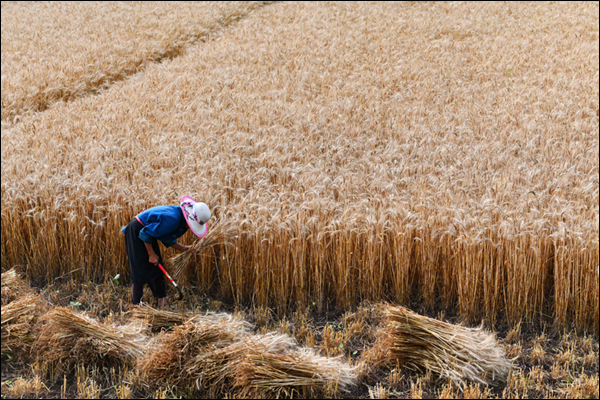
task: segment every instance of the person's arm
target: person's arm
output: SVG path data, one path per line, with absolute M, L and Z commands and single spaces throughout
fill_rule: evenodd
M 173 248 L 181 252 L 183 252 L 187 251 L 192 247 L 190 246 L 183 245 L 181 244 L 176 242 L 175 244 L 171 246 Z
M 175 218 L 171 218 L 167 215 L 163 214 L 157 217 L 153 222 L 148 223 L 139 231 L 139 239 L 143 241 L 149 256 L 149 262 L 155 265 L 159 263 L 159 259 L 152 247 L 152 241 L 155 239 L 159 239 L 176 229 L 178 220 Z M 168 248 L 171 243 L 164 243 Z M 173 242 L 177 242 L 174 239 Z
M 157 265 L 159 261 L 159 259 L 157 255 L 154 251 L 151 244 L 146 242 L 144 242 L 144 244 L 146 248 L 149 255 L 149 262 L 155 265 Z

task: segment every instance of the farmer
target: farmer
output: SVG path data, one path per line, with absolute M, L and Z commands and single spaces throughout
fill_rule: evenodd
M 190 247 L 178 243 L 177 239 L 187 232 L 188 228 L 197 236 L 201 238 L 205 237 L 208 231 L 208 220 L 212 217 L 207 204 L 197 202 L 190 197 L 183 195 L 180 206 L 157 206 L 144 211 L 131 220 L 129 224 L 122 229 L 125 235 L 125 239 L 132 284 L 132 301 L 135 305 L 139 304 L 143 294 L 143 288 L 146 283 L 150 286 L 153 294 L 158 300 L 158 306 L 162 308 L 167 306 L 165 281 L 164 276 L 158 264 L 163 262 L 158 244 L 159 240 L 167 247 L 172 247 L 181 252 L 187 251 Z

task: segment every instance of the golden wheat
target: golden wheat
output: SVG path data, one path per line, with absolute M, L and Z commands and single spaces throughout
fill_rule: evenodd
M 138 368 L 151 387 L 159 385 L 168 385 L 179 391 L 213 397 L 221 397 L 226 394 L 233 394 L 240 398 L 270 398 L 289 397 L 320 398 L 324 395 L 336 395 L 350 390 L 357 382 L 355 370 L 343 360 L 319 356 L 312 349 L 300 348 L 290 336 L 270 333 L 265 335 L 252 335 L 242 321 L 221 316 L 221 321 L 208 321 L 201 315 L 177 327 L 171 332 L 161 334 L 149 346 L 150 352 L 138 362 Z
M 10 303 L 2 304 L 1 317 L 1 347 L 2 359 L 17 356 L 23 361 L 28 361 L 30 357 L 29 353 L 32 345 L 35 339 L 34 325 L 39 317 L 44 313 L 47 308 L 39 296 L 30 293 L 26 293 Z
M 23 114 L 45 110 L 57 101 L 69 101 L 78 97 L 96 93 L 125 78 L 144 69 L 149 64 L 178 56 L 192 43 L 203 41 L 224 27 L 260 6 L 263 2 L 184 2 L 128 3 L 70 2 L 2 6 L 2 121 L 19 120 Z
M 227 366 L 237 352 L 227 352 L 220 356 L 224 349 L 240 341 L 249 331 L 250 326 L 244 321 L 227 315 L 209 316 L 198 315 L 175 327 L 172 332 L 166 332 L 158 336 L 149 346 L 150 352 L 138 361 L 138 368 L 146 378 L 152 387 L 159 385 L 169 385 L 184 390 L 212 390 L 213 395 L 217 393 L 223 393 L 222 384 L 215 385 L 227 375 L 221 370 Z
M 35 349 L 34 357 L 41 367 L 43 372 L 51 379 L 55 380 L 67 376 L 73 376 L 77 367 L 82 364 L 89 367 L 100 368 L 129 367 L 133 366 L 138 358 L 144 354 L 146 338 L 139 326 L 132 325 L 118 327 L 113 325 L 99 323 L 86 315 L 77 313 L 66 307 L 57 307 L 40 318 L 42 325 L 33 345 Z
M 145 207 L 175 203 L 185 194 L 207 202 L 218 219 L 236 224 L 241 232 L 230 246 L 213 246 L 215 257 L 200 257 L 186 278 L 203 289 L 216 288 L 223 300 L 256 304 L 288 310 L 314 303 L 320 311 L 331 305 L 348 310 L 364 300 L 393 299 L 402 303 L 418 298 L 430 309 L 455 308 L 467 322 L 534 321 L 551 314 L 558 327 L 598 332 L 598 3 L 521 4 L 479 3 L 281 3 L 256 10 L 212 40 L 188 46 L 182 56 L 154 65 L 95 96 L 82 97 L 2 126 L 2 268 L 28 263 L 28 276 L 44 281 L 81 267 L 80 280 L 126 272 L 124 243 L 118 229 Z
M 472 381 L 483 384 L 492 385 L 504 380 L 510 370 L 511 365 L 493 335 L 480 329 L 466 328 L 419 315 L 402 307 L 386 307 L 386 324 L 380 331 L 377 343 L 364 358 L 364 362 L 368 364 L 400 365 L 405 368 L 435 372 L 439 378 L 448 379 L 464 387 L 466 381 Z
M 31 290 L 25 282 L 21 278 L 17 273 L 14 268 L 1 274 L 1 302 L 2 306 L 6 305 L 12 302 L 12 301 L 20 299 L 23 296 L 30 294 Z
M 285 335 L 279 335 L 267 334 L 248 337 L 242 343 L 244 350 L 240 358 L 231 365 L 232 386 L 234 391 L 242 398 L 326 398 L 335 397 L 342 393 L 350 391 L 357 383 L 356 371 L 341 358 L 334 358 L 319 356 L 311 349 L 299 348 L 294 340 Z

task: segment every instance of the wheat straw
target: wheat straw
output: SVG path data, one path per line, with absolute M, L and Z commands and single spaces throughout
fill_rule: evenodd
M 138 367 L 147 377 L 151 385 L 163 385 L 168 384 L 183 390 L 198 386 L 206 389 L 205 385 L 207 380 L 212 380 L 207 377 L 214 368 L 221 363 L 216 361 L 214 357 L 210 360 L 206 359 L 207 355 L 231 345 L 247 334 L 249 326 L 239 319 L 224 315 L 203 316 L 199 315 L 174 328 L 173 331 L 161 334 L 150 346 L 151 351 L 144 357 L 139 360 Z M 203 362 L 198 364 L 196 360 L 203 357 Z
M 406 368 L 423 371 L 429 370 L 437 374 L 440 379 L 450 379 L 459 385 L 464 385 L 466 380 L 488 385 L 493 385 L 505 379 L 511 366 L 506 359 L 502 349 L 498 344 L 493 334 L 487 333 L 480 328 L 467 328 L 443 322 L 414 313 L 405 308 L 387 306 L 386 311 L 387 320 L 385 326 L 380 332 L 375 351 L 380 355 L 379 360 L 368 362 L 393 365 L 397 363 Z
M 23 296 L 30 293 L 31 289 L 27 285 L 19 276 L 14 269 L 8 271 L 1 274 L 1 302 L 2 306 L 6 305 L 12 302 L 12 301 L 20 299 Z
M 39 296 L 31 294 L 24 294 L 18 299 L 6 304 L 2 304 L 1 317 L 1 348 L 2 358 L 18 356 L 23 361 L 29 360 L 29 352 L 32 344 L 35 338 L 34 329 L 34 325 L 41 314 L 44 312 L 45 308 Z
M 366 299 L 422 300 L 427 309 L 451 308 L 468 322 L 509 323 L 551 321 L 559 328 L 598 332 L 599 201 L 598 162 L 598 3 L 383 3 L 283 3 L 257 9 L 204 43 L 190 44 L 183 55 L 147 68 L 99 94 L 56 103 L 45 111 L 2 123 L 1 248 L 3 270 L 18 264 L 28 264 L 28 277 L 42 283 L 81 268 L 77 281 L 127 273 L 126 251 L 119 229 L 146 207 L 176 203 L 185 194 L 207 203 L 217 219 L 238 225 L 241 233 L 229 245 L 204 249 L 211 257 L 198 257 L 179 283 L 212 290 L 223 300 L 240 305 L 251 303 L 284 311 L 305 307 L 350 309 Z M 3 114 L 14 91 L 6 89 L 3 65 Z M 53 34 L 25 40 L 42 49 L 41 39 L 59 37 Z M 72 41 L 54 44 L 71 55 Z M 114 40 L 96 24 L 96 34 Z M 25 13 L 25 5 L 18 3 L 10 7 Z M 27 88 L 36 86 L 35 79 L 23 82 Z M 44 68 L 34 76 L 53 75 Z M 16 14 L 3 8 L 2 18 Z
M 181 312 L 174 312 L 166 310 L 158 310 L 146 304 L 141 304 L 141 305 L 134 307 L 131 313 L 132 317 L 147 322 L 153 331 L 159 331 L 165 329 L 171 328 L 176 325 L 180 325 L 191 318 L 191 315 Z
M 257 335 L 245 339 L 243 356 L 237 362 L 232 365 L 233 387 L 242 398 L 292 398 L 296 397 L 305 398 L 315 398 L 334 397 L 353 388 L 357 382 L 357 377 L 353 368 L 340 359 L 319 356 L 312 349 L 298 348 L 295 342 L 285 335 Z
M 40 319 L 44 323 L 34 345 L 36 360 L 47 374 L 53 379 L 59 379 L 66 375 L 72 376 L 78 364 L 99 368 L 132 367 L 137 359 L 144 354 L 144 348 L 145 339 L 140 329 L 133 326 L 122 328 L 107 324 L 101 324 L 82 314 L 78 314 L 68 308 L 62 307 L 56 307 Z

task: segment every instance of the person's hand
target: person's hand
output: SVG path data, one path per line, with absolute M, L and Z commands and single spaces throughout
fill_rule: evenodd
M 149 262 L 152 264 L 157 265 L 159 261 L 159 260 L 158 256 L 154 253 L 149 256 Z
M 193 246 L 189 246 L 183 245 L 179 243 L 175 243 L 172 247 L 178 251 L 180 252 L 184 252 L 189 251 L 192 247 Z

